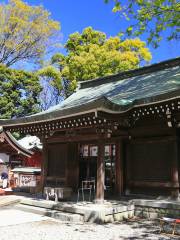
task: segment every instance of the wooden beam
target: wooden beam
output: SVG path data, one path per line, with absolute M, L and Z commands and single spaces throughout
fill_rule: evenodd
M 128 143 L 127 141 L 125 147 L 126 154 L 125 159 L 126 163 L 125 176 L 126 176 L 125 179 L 125 194 L 127 194 L 127 195 L 131 193 L 131 187 L 129 183 L 131 179 L 131 157 L 132 159 L 131 153 L 132 151 L 130 142 L 128 139 Z
M 69 186 L 76 190 L 78 189 L 79 177 L 79 154 L 78 143 L 69 143 L 68 146 L 68 150 L 67 167 L 67 186 Z
M 146 140 L 146 143 L 154 143 L 156 142 L 157 144 L 163 142 L 167 142 L 176 140 L 176 137 L 172 136 L 157 136 L 145 138 L 146 137 L 141 137 L 137 138 L 137 137 L 133 139 L 133 135 L 131 139 L 131 144 L 133 144 L 144 143 Z
M 132 180 L 128 181 L 128 184 L 133 187 L 145 187 L 160 188 L 173 188 L 175 189 L 179 187 L 179 183 L 178 182 L 174 182 L 174 183 L 170 181 L 143 181 L 145 180 L 139 181 L 135 180 Z
M 126 118 L 128 121 L 128 113 L 122 114 L 124 115 L 120 114 L 106 113 L 107 112 L 98 111 L 98 118 L 104 119 L 108 121 L 108 120 L 114 122 L 118 122 L 116 121 L 120 122 L 121 121 L 125 123 Z M 127 123 L 126 125 L 128 126 Z
M 108 139 L 108 137 L 107 133 L 100 134 L 96 133 L 97 134 L 89 134 L 85 135 L 84 133 L 84 135 L 80 134 L 71 136 L 72 135 L 67 136 L 63 135 L 64 136 L 60 136 L 52 137 L 47 139 L 48 143 L 65 142 L 76 142 L 87 141 L 103 139 Z
M 98 143 L 98 150 L 97 167 L 97 178 L 96 195 L 96 202 L 99 203 L 103 203 L 104 201 L 104 180 L 105 176 L 104 159 L 105 145 L 103 141 L 101 140 L 99 140 Z
M 116 187 L 115 185 L 117 195 L 119 196 L 122 195 L 123 191 L 123 161 L 122 156 L 123 158 L 122 151 L 122 141 L 120 140 L 118 141 L 117 141 L 115 146 L 116 146 L 115 162 L 116 178 Z
M 46 139 L 42 139 L 43 146 L 42 155 L 42 159 L 41 174 L 41 188 L 42 194 L 44 189 L 47 176 L 48 160 L 48 145 Z
M 171 178 L 172 184 L 178 183 L 178 186 L 174 189 L 171 191 L 171 197 L 177 199 L 179 196 L 179 176 L 178 169 L 179 171 L 178 160 L 178 141 L 176 138 L 176 141 L 174 143 L 174 157 L 172 157 L 171 173 Z

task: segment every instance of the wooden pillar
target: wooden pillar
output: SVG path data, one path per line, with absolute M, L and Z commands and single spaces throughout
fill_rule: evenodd
M 132 153 L 132 146 L 130 140 L 126 143 L 125 149 L 125 153 L 126 157 L 125 162 L 125 179 L 124 177 L 125 181 L 125 195 L 129 195 L 131 193 L 131 189 L 130 182 L 132 178 L 131 173 L 131 166 L 132 156 L 133 158 Z
M 48 159 L 48 148 L 46 139 L 44 138 L 42 141 L 43 145 L 42 156 L 43 156 L 42 158 L 41 173 L 41 192 L 43 193 L 44 188 L 46 180 L 47 175 Z
M 116 142 L 116 147 L 115 162 L 115 166 L 116 174 L 115 172 L 116 180 L 116 193 L 119 197 L 120 196 L 123 194 L 123 161 L 122 156 L 123 158 L 122 153 L 122 140 L 120 140 Z
M 104 201 L 104 181 L 105 175 L 104 160 L 105 144 L 101 141 L 99 141 L 98 144 L 98 150 L 97 167 L 97 178 L 96 195 L 96 203 L 103 203 Z
M 173 190 L 171 192 L 171 197 L 177 199 L 179 196 L 179 173 L 178 169 L 179 171 L 178 160 L 178 141 L 176 138 L 176 141 L 174 143 L 174 157 L 172 157 L 172 161 L 171 174 L 171 181 L 173 185 Z
M 68 146 L 68 151 L 67 166 L 67 177 L 66 175 L 67 182 L 67 186 L 71 187 L 74 189 L 72 190 L 77 190 L 79 181 L 79 157 L 78 144 L 76 143 L 69 143 Z

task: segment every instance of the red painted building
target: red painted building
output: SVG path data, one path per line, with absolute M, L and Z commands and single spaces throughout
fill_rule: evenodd
M 0 176 L 2 172 L 7 172 L 9 176 L 9 187 L 15 188 L 21 186 L 21 179 L 27 178 L 28 175 L 28 179 L 33 178 L 35 182 L 37 180 L 36 176 L 38 176 L 38 181 L 40 182 L 39 178 L 40 178 L 41 167 L 42 157 L 42 153 L 41 149 L 42 149 L 40 141 L 37 137 L 29 136 L 26 137 L 18 141 L 9 133 L 7 132 L 1 132 L 0 137 L 0 150 L 1 158 L 5 158 L 0 160 Z M 33 186 L 38 185 L 38 184 L 33 182 Z M 2 184 L 2 181 L 0 181 L 0 188 Z M 28 186 L 31 184 L 31 180 L 28 184 Z

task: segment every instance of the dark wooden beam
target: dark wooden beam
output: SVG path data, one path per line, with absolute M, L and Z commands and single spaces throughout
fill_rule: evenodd
M 118 140 L 120 141 L 117 141 L 115 146 L 116 146 L 115 162 L 116 178 L 116 192 L 118 196 L 122 195 L 123 191 L 123 161 L 122 156 L 123 158 L 122 151 L 123 151 L 122 146 L 122 140 Z
M 72 136 L 71 135 L 69 136 L 58 136 L 50 138 L 47 139 L 48 143 L 65 142 L 76 142 L 87 141 L 96 140 L 96 141 L 100 139 L 108 139 L 108 137 L 107 133 L 103 133 L 105 134 L 96 134 L 80 135 L 80 134 Z
M 43 157 L 42 158 L 41 173 L 41 188 L 42 194 L 45 186 L 47 176 L 48 160 L 48 145 L 46 139 L 42 139 L 43 146 L 42 155 Z
M 176 138 L 176 141 L 174 143 L 174 151 L 175 153 L 173 158 L 172 156 L 171 167 L 171 180 L 173 185 L 178 183 L 178 186 L 174 189 L 172 189 L 171 193 L 171 197 L 177 199 L 179 196 L 179 171 L 178 160 L 179 162 L 178 157 L 178 141 Z
M 98 118 L 99 118 L 112 121 L 113 122 L 117 122 L 118 120 L 118 122 L 120 121 L 125 122 L 123 121 L 128 120 L 128 113 L 122 114 L 124 115 L 120 114 L 116 114 L 110 113 L 99 111 L 98 112 Z
M 128 194 L 126 195 L 130 194 L 131 190 L 131 186 L 130 186 L 129 182 L 131 179 L 131 156 L 132 158 L 131 153 L 131 145 L 129 141 L 129 139 L 125 140 L 124 146 L 126 154 L 125 156 L 125 160 L 126 166 L 124 170 L 124 174 L 125 176 L 124 180 L 125 182 L 124 187 L 125 185 L 124 189 L 125 188 L 124 190 L 125 194 Z
M 104 201 L 104 181 L 105 175 L 104 160 L 104 156 L 105 148 L 104 150 L 105 145 L 103 141 L 101 140 L 99 140 L 98 143 L 98 150 L 97 167 L 97 178 L 96 195 L 96 202 L 99 203 L 103 203 Z
M 145 141 L 147 142 L 145 143 L 154 143 L 156 142 L 157 144 L 163 142 L 168 142 L 173 141 L 177 138 L 174 136 L 156 136 L 154 137 L 144 137 L 134 138 L 134 140 L 132 136 L 131 139 L 131 144 L 142 143 Z
M 165 182 L 161 181 L 146 181 L 142 180 L 140 181 L 134 180 L 130 180 L 132 181 L 128 181 L 128 184 L 133 187 L 145 187 L 160 188 L 167 188 L 172 189 L 170 188 L 174 189 L 173 188 L 175 189 L 179 187 L 179 183 L 178 182 L 164 181 Z

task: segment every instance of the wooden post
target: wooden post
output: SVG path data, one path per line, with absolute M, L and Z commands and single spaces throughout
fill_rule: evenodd
M 98 150 L 97 167 L 97 179 L 96 196 L 96 203 L 103 203 L 104 201 L 104 180 L 105 176 L 104 161 L 104 154 L 105 150 L 104 148 L 105 146 L 103 142 L 101 141 L 99 141 L 98 146 Z
M 48 151 L 47 142 L 45 138 L 44 138 L 42 142 L 43 142 L 43 148 L 42 153 L 43 157 L 42 158 L 41 173 L 41 192 L 43 193 L 44 188 L 46 180 L 47 174 L 48 157 Z
M 78 144 L 76 143 L 69 143 L 68 146 L 68 150 L 67 167 L 67 178 L 66 176 L 67 182 L 67 186 L 71 187 L 74 189 L 72 190 L 77 190 L 79 181 L 79 155 L 78 155 L 80 151 L 78 151 Z
M 120 140 L 116 142 L 116 149 L 115 160 L 115 164 L 116 174 L 115 172 L 116 180 L 116 193 L 118 196 L 122 195 L 123 191 L 123 169 L 122 148 L 122 140 Z
M 125 179 L 124 177 L 125 181 L 125 195 L 129 195 L 131 193 L 131 189 L 130 182 L 132 178 L 131 173 L 131 161 L 132 155 L 131 157 L 132 153 L 132 146 L 130 140 L 127 142 L 126 143 L 125 149 L 126 153 L 125 166 Z
M 176 138 L 176 141 L 174 143 L 174 157 L 172 159 L 171 175 L 171 179 L 173 186 L 174 189 L 171 192 L 171 197 L 177 199 L 179 196 L 179 179 L 178 168 L 179 170 L 178 161 L 178 141 Z

